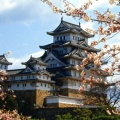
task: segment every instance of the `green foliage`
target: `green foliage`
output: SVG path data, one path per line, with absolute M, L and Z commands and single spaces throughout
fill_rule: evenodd
M 92 114 L 91 110 L 84 108 L 82 109 L 78 108 L 73 111 L 74 113 L 74 119 L 76 120 L 80 119 L 81 120 L 90 120 L 90 118 Z
M 61 115 L 56 115 L 56 120 L 75 120 L 71 117 L 73 116 L 69 113 L 67 114 L 66 114 L 59 116 Z
M 120 117 L 118 116 L 114 116 L 104 115 L 100 115 L 102 116 L 97 116 L 92 118 L 92 120 L 120 120 Z
M 34 107 L 33 102 L 32 103 L 31 99 L 27 98 L 25 99 L 19 99 L 17 100 L 19 108 L 18 111 L 19 113 L 23 113 L 22 114 L 27 116 L 28 114 L 28 116 L 34 114 L 32 112 Z
M 85 108 L 78 108 L 73 111 L 72 116 L 70 113 L 61 115 L 56 115 L 56 120 L 120 120 L 120 116 L 116 116 L 118 115 L 114 116 L 113 115 L 111 116 L 106 114 L 104 109 L 96 109 L 92 110 Z
M 16 100 L 17 99 L 11 96 L 7 96 L 5 99 L 5 106 L 6 110 L 10 110 L 11 111 L 16 109 L 17 111 L 18 109 L 18 104 Z
M 6 99 L 0 99 L 0 109 L 3 109 L 4 107 L 4 109 L 12 111 L 16 109 L 17 111 L 18 109 L 18 104 L 16 98 L 8 94 L 5 98 Z

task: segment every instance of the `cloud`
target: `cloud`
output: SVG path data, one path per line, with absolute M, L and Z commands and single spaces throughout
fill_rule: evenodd
M 44 52 L 45 51 L 40 51 L 38 52 L 37 52 L 30 54 L 26 56 L 24 56 L 21 58 L 8 58 L 8 61 L 14 63 L 8 67 L 10 68 L 8 69 L 19 69 L 24 67 L 26 66 L 24 66 L 20 63 L 25 62 L 28 60 L 29 60 L 29 59 L 31 55 L 36 58 L 42 56 Z
M 22 23 L 26 25 L 28 25 L 36 21 L 48 21 L 48 18 L 51 18 L 51 20 L 54 20 L 54 17 L 50 17 L 54 14 L 49 6 L 39 0 L 0 0 L 0 23 L 5 23 L 18 22 Z M 101 7 L 102 5 L 102 10 L 105 7 L 109 7 L 108 0 L 100 0 L 97 2 L 96 0 L 92 0 L 93 2 L 93 3 L 89 10 L 93 10 Z M 84 4 L 84 3 L 89 0 L 84 0 L 84 2 L 80 0 L 70 0 L 68 1 L 72 3 L 76 6 L 74 7 L 79 7 Z M 64 3 L 58 0 L 50 0 L 53 4 L 63 9 L 64 9 Z M 58 16 L 56 14 L 56 19 L 60 17 L 60 13 Z
M 13 0 L 0 0 L 0 23 L 4 23 L 7 22 L 5 23 L 16 22 L 20 22 L 26 24 L 31 23 L 37 20 L 39 20 L 43 17 L 48 16 L 45 14 L 49 14 L 50 13 L 50 9 L 49 11 L 47 7 L 49 7 L 44 5 L 46 4 L 41 4 L 43 3 L 39 1 L 41 0 L 15 0 L 17 1 Z

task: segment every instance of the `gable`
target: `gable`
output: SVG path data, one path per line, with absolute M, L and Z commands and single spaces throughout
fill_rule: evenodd
M 55 55 L 52 55 L 54 54 L 50 52 L 44 60 L 44 63 L 45 61 L 48 65 L 48 67 L 57 67 L 66 66 L 65 62 L 64 64 L 60 59 L 59 61 L 59 57 L 58 59 Z
M 60 24 L 54 31 L 54 32 L 58 32 L 63 30 L 67 30 L 68 29 L 64 24 L 60 23 Z
M 22 73 L 26 73 L 34 71 L 31 69 L 31 68 L 27 66 L 23 71 L 20 72 Z

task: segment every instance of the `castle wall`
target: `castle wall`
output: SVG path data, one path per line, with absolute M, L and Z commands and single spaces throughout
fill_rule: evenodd
M 65 96 L 77 98 L 84 98 L 84 96 L 78 92 L 80 91 L 76 89 L 77 90 L 73 89 L 65 88 L 63 89 L 61 89 L 61 94 Z
M 46 100 L 47 107 L 74 107 L 83 105 L 83 100 L 81 99 L 76 99 L 65 96 L 48 96 L 48 98 L 47 96 L 45 100 Z
M 45 104 L 45 100 L 44 102 L 45 98 L 45 97 L 50 96 L 50 92 L 46 90 L 37 90 L 36 93 L 36 105 L 40 107 L 43 107 Z

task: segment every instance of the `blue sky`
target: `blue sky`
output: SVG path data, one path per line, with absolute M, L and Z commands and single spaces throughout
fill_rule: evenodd
M 20 63 L 27 61 L 32 54 L 35 57 L 42 56 L 40 55 L 44 53 L 42 51 L 39 47 L 39 45 L 43 45 L 48 44 L 52 42 L 52 37 L 46 34 L 47 31 L 51 31 L 53 30 L 59 25 L 62 15 L 58 14 L 54 14 L 50 8 L 50 7 L 43 3 L 39 0 L 0 0 L 0 54 L 6 53 L 11 50 L 12 54 L 8 57 L 9 61 L 10 61 L 14 63 L 10 68 L 11 69 L 16 68 L 20 68 L 22 67 Z M 100 3 L 94 2 L 94 5 L 91 7 L 89 12 L 95 10 L 93 9 L 97 9 L 101 10 L 103 9 L 109 4 L 107 4 L 106 0 L 100 1 Z M 90 27 L 88 28 L 92 28 L 96 25 L 94 23 L 90 22 L 86 24 L 85 25 L 83 21 L 80 21 L 83 28 Z M 64 16 L 64 20 L 66 21 L 76 23 L 74 24 L 79 24 L 79 20 Z M 73 3 L 77 6 L 81 4 L 81 0 L 72 0 L 68 0 Z M 61 5 L 59 0 L 50 0 L 52 1 L 58 6 L 63 7 L 63 3 Z M 116 42 L 120 42 L 118 40 L 118 35 L 116 38 Z M 115 11 L 114 6 L 112 9 Z M 102 9 L 101 8 L 102 5 Z

